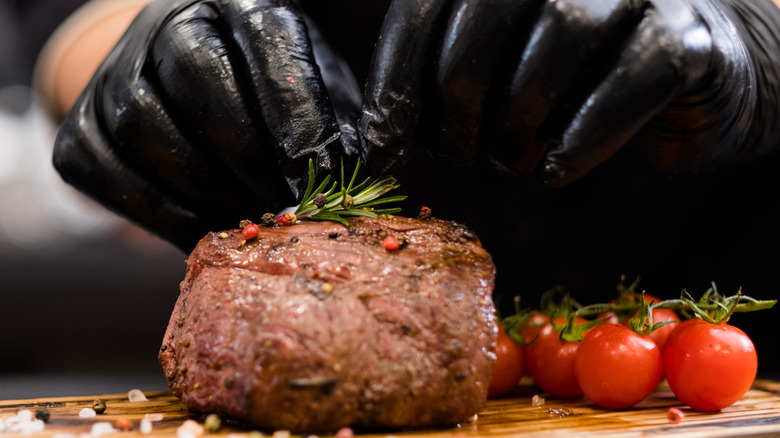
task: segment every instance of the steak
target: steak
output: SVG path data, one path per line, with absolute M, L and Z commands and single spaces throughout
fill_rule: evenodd
M 245 240 L 240 229 L 210 233 L 202 239 L 187 260 L 187 271 L 158 356 L 172 391 L 192 411 L 218 414 L 265 429 L 299 432 L 334 432 L 341 427 L 392 428 L 455 424 L 475 415 L 485 402 L 491 374 L 497 331 L 492 294 L 495 270 L 491 257 L 481 246 L 478 237 L 462 225 L 433 218 L 422 220 L 391 216 L 350 218 L 350 228 L 335 222 L 303 222 L 287 227 L 260 228 L 259 237 Z M 401 249 L 387 251 L 381 241 L 388 235 L 401 240 Z

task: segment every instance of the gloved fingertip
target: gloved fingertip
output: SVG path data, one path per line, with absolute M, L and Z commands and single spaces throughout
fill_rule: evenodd
M 561 187 L 573 181 L 575 178 L 572 171 L 565 165 L 549 157 L 545 159 L 542 168 L 542 177 L 545 184 L 550 187 L 555 188 Z

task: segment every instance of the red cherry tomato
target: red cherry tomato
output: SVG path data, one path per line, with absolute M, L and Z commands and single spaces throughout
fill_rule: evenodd
M 670 388 L 680 401 L 694 409 L 702 411 L 718 411 L 735 403 L 749 390 L 757 371 L 757 355 L 754 345 L 750 339 L 742 330 L 727 324 L 713 324 L 698 320 L 689 320 L 684 322 L 668 336 L 664 352 L 664 369 Z
M 649 335 L 656 343 L 662 351 L 667 338 L 677 325 L 677 322 L 671 322 L 654 331 Z M 653 323 L 668 321 L 680 321 L 679 317 L 675 311 L 670 309 L 653 309 Z M 618 324 L 619 323 L 628 327 L 628 320 L 620 321 L 614 313 L 609 312 L 599 315 L 599 318 L 609 318 L 606 322 Z M 643 300 L 647 303 L 657 303 L 661 301 L 657 296 L 644 293 Z M 633 301 L 633 296 L 628 297 Z M 633 316 L 636 317 L 638 313 Z
M 581 343 L 559 340 L 559 334 L 549 322 L 542 327 L 536 340 L 529 345 L 526 350 L 527 357 L 526 362 L 529 374 L 543 391 L 552 396 L 564 398 L 571 398 L 583 395 L 574 373 L 574 358 Z M 555 318 L 556 323 L 565 323 L 564 318 Z M 584 319 L 577 318 L 576 323 L 585 323 Z
M 518 332 L 525 345 L 521 346 L 524 351 L 527 349 L 527 345 L 535 341 L 538 337 L 540 332 L 545 325 L 549 323 L 549 316 L 535 311 L 526 321 L 523 325 L 518 328 Z M 525 361 L 525 375 L 529 375 L 528 368 L 528 354 L 524 353 Z
M 622 325 L 606 323 L 593 328 L 584 336 L 574 361 L 576 378 L 584 394 L 597 405 L 612 409 L 621 409 L 630 407 L 646 398 L 655 388 L 660 381 L 663 363 L 660 349 L 649 337 L 640 335 Z
M 491 379 L 487 394 L 492 397 L 503 394 L 514 388 L 525 373 L 525 365 L 524 352 L 522 347 L 507 335 L 503 327 L 499 323 L 499 329 L 496 350 L 496 354 L 497 358 L 493 366 Z
M 653 309 L 653 323 L 668 321 L 673 321 L 655 330 L 648 335 L 658 346 L 663 354 L 665 344 L 669 336 L 675 329 L 679 323 L 680 319 L 678 315 L 674 310 L 668 309 Z

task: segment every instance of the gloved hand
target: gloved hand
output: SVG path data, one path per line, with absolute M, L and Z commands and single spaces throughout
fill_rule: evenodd
M 318 33 L 308 25 L 291 0 L 157 0 L 144 9 L 100 67 L 58 132 L 53 162 L 65 180 L 113 210 L 188 251 L 207 231 L 236 227 L 239 221 L 294 204 L 305 186 L 309 157 L 316 161 L 318 175 L 337 168 L 340 156 L 354 154 L 355 133 L 354 122 L 360 106 L 361 92 L 345 63 L 329 50 Z
M 549 0 L 394 0 L 384 22 L 371 67 L 362 114 L 358 124 L 364 143 L 364 158 L 377 173 L 400 168 L 420 144 L 432 155 L 461 168 L 471 168 L 480 165 L 510 175 L 540 175 L 552 187 L 570 184 L 613 156 L 640 168 L 664 174 L 690 174 L 714 169 L 777 149 L 780 115 L 780 13 L 770 0 Z

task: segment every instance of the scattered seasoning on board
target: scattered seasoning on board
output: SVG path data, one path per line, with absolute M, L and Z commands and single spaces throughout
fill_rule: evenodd
M 151 422 L 156 422 L 161 421 L 164 419 L 164 415 L 161 413 L 146 413 L 143 418 L 150 421 Z
M 679 424 L 685 416 L 684 412 L 678 408 L 672 407 L 667 412 L 667 418 L 670 424 Z
M 354 436 L 354 430 L 348 427 L 345 427 L 338 430 L 334 438 L 353 438 Z
M 550 408 L 549 407 L 548 412 L 550 415 L 554 415 L 561 416 L 561 417 L 573 415 L 573 410 L 568 408 Z
M 104 435 L 118 432 L 118 430 L 114 428 L 112 424 L 108 422 L 98 422 L 93 424 L 90 433 L 91 436 L 96 437 Z
M 148 401 L 147 397 L 144 394 L 140 389 L 133 389 L 128 392 L 128 398 L 130 402 L 141 402 Z
M 152 421 L 148 418 L 144 417 L 141 421 L 139 427 L 139 431 L 143 434 L 149 434 L 151 433 L 153 428 Z
M 48 409 L 44 408 L 40 408 L 35 411 L 35 418 L 44 422 L 48 422 L 50 418 L 50 412 Z
M 210 434 L 214 434 L 220 431 L 222 426 L 222 422 L 220 418 L 217 414 L 212 413 L 207 416 L 204 423 L 204 427 L 206 432 Z
M 92 408 L 97 414 L 101 414 L 105 412 L 106 408 L 106 404 L 104 400 L 100 399 L 95 399 L 92 404 Z
M 194 420 L 188 419 L 181 424 L 177 429 L 177 438 L 194 438 L 203 435 L 205 430 L 204 427 L 199 424 Z
M 118 430 L 123 431 L 130 431 L 132 428 L 133 423 L 131 422 L 133 421 L 128 418 L 119 418 L 121 419 L 117 419 L 115 425 Z
M 0 433 L 21 433 L 25 434 L 43 431 L 45 427 L 44 421 L 35 417 L 32 411 L 24 409 L 19 411 L 13 416 L 0 418 Z
M 96 412 L 91 408 L 83 408 L 79 413 L 79 417 L 84 418 L 91 418 L 96 416 Z
M 538 395 L 534 395 L 531 400 L 531 405 L 534 407 L 541 407 L 545 405 L 545 399 Z

